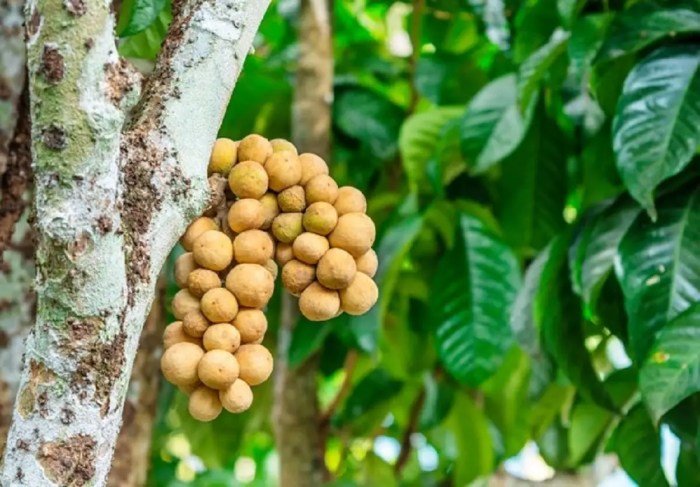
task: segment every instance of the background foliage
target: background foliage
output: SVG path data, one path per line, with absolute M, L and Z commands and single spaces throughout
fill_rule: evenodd
M 369 197 L 369 212 L 378 224 L 380 302 L 368 315 L 297 326 L 289 359 L 297 365 L 313 353 L 321 353 L 320 400 L 327 407 L 347 380 L 351 390 L 331 418 L 325 461 L 340 485 L 464 485 L 490 474 L 533 441 L 548 464 L 559 472 L 579 469 L 604 452 L 615 452 L 628 476 L 641 485 L 700 485 L 700 200 L 697 169 L 700 126 L 700 10 L 698 2 L 543 0 L 430 0 L 401 1 L 335 0 L 333 15 L 335 66 L 332 173 L 341 183 L 359 186 Z M 274 485 L 277 460 L 270 423 L 271 387 L 257 390 L 254 408 L 240 417 L 224 414 L 212 424 L 197 424 L 187 417 L 183 396 L 166 384 L 160 394 L 151 473 L 153 485 Z M 280 0 L 271 6 L 231 101 L 220 133 L 235 139 L 253 131 L 271 137 L 290 137 L 290 107 L 295 66 L 297 5 L 293 0 Z M 146 66 L 154 58 L 170 18 L 168 0 L 125 0 L 120 17 L 121 52 Z M 674 469 L 661 469 L 662 429 L 681 442 Z M 276 300 L 269 310 L 273 341 L 279 305 Z M 412 446 L 405 463 L 395 466 L 402 444 Z M 354 368 L 345 357 L 356 355 Z

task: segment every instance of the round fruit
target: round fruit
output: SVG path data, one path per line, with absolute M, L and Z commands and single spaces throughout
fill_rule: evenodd
M 239 198 L 250 198 L 259 199 L 265 194 L 268 188 L 268 176 L 261 163 L 250 160 L 246 160 L 234 166 L 229 175 L 228 181 L 231 191 Z
M 182 321 L 175 321 L 166 327 L 163 334 L 163 347 L 165 350 L 178 343 L 187 342 L 200 345 L 200 340 L 187 334 L 184 330 Z
M 192 385 L 198 382 L 197 367 L 205 352 L 196 344 L 186 342 L 182 342 L 173 345 L 166 350 L 161 358 L 161 369 L 165 378 L 174 385 L 183 386 Z
M 356 273 L 356 264 L 354 258 L 347 252 L 338 248 L 334 248 L 327 251 L 319 261 L 316 270 L 316 275 L 318 280 L 324 287 L 337 290 L 346 288 L 352 281 Z
M 303 227 L 302 223 L 303 215 L 302 213 L 281 213 L 272 221 L 272 233 L 279 242 L 288 243 L 292 243 L 296 237 L 303 232 Z
M 329 236 L 329 241 L 331 246 L 345 250 L 355 257 L 359 257 L 367 252 L 371 247 L 375 239 L 375 227 L 373 221 L 366 215 L 362 213 L 349 213 L 340 217 L 335 228 Z
M 338 194 L 338 184 L 328 175 L 323 174 L 312 177 L 305 185 L 306 197 L 307 204 L 311 204 L 316 202 L 323 201 L 332 204 L 335 202 Z
M 249 198 L 245 198 L 237 201 L 231 206 L 228 212 L 227 220 L 230 228 L 235 232 L 240 233 L 247 230 L 260 228 L 263 224 L 265 220 L 265 216 L 263 206 L 260 200 Z
M 241 309 L 233 322 L 233 326 L 235 326 L 240 333 L 241 343 L 251 343 L 263 338 L 267 330 L 268 324 L 265 314 L 260 309 Z
M 233 247 L 230 238 L 223 232 L 216 230 L 210 230 L 201 234 L 195 241 L 193 245 L 193 253 L 195 261 L 198 265 L 211 270 L 218 271 L 225 269 L 231 263 L 233 256 Z
M 244 381 L 238 378 L 234 383 L 225 390 L 219 391 L 219 398 L 224 408 L 231 413 L 240 413 L 246 411 L 251 406 L 253 399 L 253 394 L 249 385 Z
M 211 322 L 216 323 L 227 322 L 232 320 L 238 312 L 238 303 L 235 296 L 229 290 L 222 288 L 216 288 L 205 293 L 201 300 L 201 304 L 202 312 Z
M 354 279 L 346 289 L 340 291 L 341 309 L 351 315 L 360 315 L 366 313 L 377 302 L 378 296 L 378 287 L 370 277 L 362 273 L 358 272 Z
M 208 327 L 203 336 L 203 345 L 206 351 L 215 350 L 223 350 L 232 353 L 239 347 L 241 339 L 240 333 L 236 327 L 228 323 L 218 323 Z
M 221 280 L 218 274 L 212 270 L 204 269 L 196 269 L 189 274 L 187 282 L 187 286 L 191 294 L 198 297 L 202 296 L 209 290 L 217 287 L 221 287 Z
M 269 176 L 269 187 L 274 191 L 279 192 L 285 189 L 298 184 L 301 179 L 302 171 L 298 156 L 292 152 L 283 151 L 275 153 L 267 159 L 264 166 Z
M 187 287 L 189 274 L 197 268 L 197 265 L 191 252 L 187 252 L 178 257 L 175 262 L 175 271 L 174 269 L 175 280 L 179 288 L 183 288 Z
M 300 183 L 301 185 L 305 185 L 314 177 L 320 175 L 329 175 L 329 170 L 327 164 L 321 157 L 311 153 L 304 153 L 299 156 L 302 169 L 302 177 Z
M 362 272 L 370 277 L 374 277 L 378 268 L 378 260 L 376 252 L 372 248 L 356 259 L 357 272 Z
M 295 146 L 290 142 L 284 139 L 278 138 L 270 140 L 271 145 L 273 149 L 273 153 L 285 151 L 293 152 L 296 156 L 298 154 Z
M 238 378 L 239 372 L 239 364 L 233 354 L 223 350 L 212 350 L 205 353 L 199 362 L 197 370 L 198 372 L 199 380 L 209 387 L 219 390 L 227 388 Z
M 181 320 L 188 312 L 200 309 L 200 302 L 198 298 L 194 296 L 186 289 L 182 289 L 176 293 L 172 301 L 171 308 L 172 306 L 172 312 L 176 319 Z
M 293 249 L 293 245 L 286 243 L 281 243 L 281 242 L 277 244 L 275 254 L 275 259 L 278 264 L 282 266 L 294 258 Z
M 266 230 L 270 228 L 274 219 L 280 212 L 277 200 L 277 196 L 273 193 L 265 193 L 259 200 L 262 206 L 264 220 L 260 228 L 264 229 Z
M 323 236 L 309 232 L 305 232 L 296 238 L 292 246 L 294 257 L 300 261 L 314 266 L 329 248 L 329 241 Z
M 278 267 L 274 260 L 272 259 L 268 259 L 263 265 L 268 272 L 272 275 L 273 281 L 277 278 L 278 272 Z
M 265 138 L 256 134 L 252 134 L 245 137 L 239 142 L 238 149 L 238 161 L 254 161 L 263 164 L 273 152 L 272 144 Z
M 274 289 L 274 281 L 271 275 L 263 266 L 256 264 L 239 264 L 232 269 L 227 276 L 225 282 L 226 288 L 234 294 L 241 306 L 253 308 L 260 308 L 265 306 L 271 297 Z
M 237 263 L 250 263 L 265 264 L 273 255 L 273 242 L 271 237 L 265 232 L 261 230 L 248 230 L 239 234 L 234 241 L 234 254 Z
M 278 202 L 280 209 L 284 212 L 303 212 L 306 206 L 305 192 L 303 187 L 299 185 L 295 185 L 287 188 L 278 194 Z
M 231 139 L 221 138 L 215 141 L 210 157 L 208 168 L 208 174 L 218 173 L 227 176 L 237 159 L 237 143 Z
M 210 324 L 206 317 L 198 310 L 194 310 L 187 313 L 182 320 L 184 331 L 190 336 L 198 338 L 202 336 Z
M 367 203 L 364 194 L 356 188 L 349 186 L 344 186 L 339 188 L 337 197 L 334 206 L 339 216 L 349 213 L 353 213 L 357 212 L 361 213 L 365 213 L 367 209 Z
M 191 395 L 193 391 L 202 386 L 201 382 L 197 382 L 197 383 L 189 385 L 178 385 L 177 388 L 186 395 L 189 396 Z
M 305 212 L 303 218 L 303 225 L 306 230 L 321 235 L 328 235 L 335 227 L 338 220 L 338 216 L 334 207 L 330 204 L 326 202 L 315 202 L 308 207 Z
M 296 260 L 291 260 L 282 267 L 282 281 L 285 288 L 292 294 L 297 296 L 303 292 L 315 279 L 315 267 Z
M 212 218 L 204 217 L 200 217 L 190 224 L 182 237 L 180 241 L 182 245 L 187 251 L 191 251 L 195 240 L 202 234 L 207 231 L 214 230 L 218 230 L 218 225 Z
M 209 388 L 204 386 L 199 386 L 191 392 L 188 404 L 188 411 L 193 418 L 199 421 L 206 422 L 214 420 L 221 413 L 222 407 L 218 391 Z
M 235 355 L 240 367 L 240 373 L 239 377 L 249 385 L 253 386 L 260 384 L 269 378 L 273 368 L 273 358 L 270 352 L 264 346 L 257 344 L 246 344 L 240 346 Z
M 323 321 L 328 320 L 336 316 L 340 309 L 340 300 L 337 291 L 327 289 L 317 282 L 312 282 L 301 294 L 299 301 L 299 307 L 302 314 L 308 319 L 312 321 Z

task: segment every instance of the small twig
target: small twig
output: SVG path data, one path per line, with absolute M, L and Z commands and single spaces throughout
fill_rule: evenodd
M 348 352 L 344 365 L 344 380 L 338 392 L 329 405 L 326 410 L 321 416 L 320 423 L 322 428 L 327 429 L 331 419 L 338 407 L 350 390 L 353 373 L 357 363 L 358 355 L 356 350 L 352 350 Z
M 397 477 L 400 475 L 408 460 L 411 450 L 411 437 L 417 429 L 418 423 L 425 399 L 425 389 L 422 388 L 411 406 L 408 424 L 404 433 L 401 443 L 400 453 L 394 466 L 394 471 Z

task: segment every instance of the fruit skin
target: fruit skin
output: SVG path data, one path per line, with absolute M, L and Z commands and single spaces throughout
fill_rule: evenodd
M 222 405 L 226 410 L 232 413 L 240 413 L 250 408 L 253 400 L 253 392 L 249 385 L 244 381 L 238 378 L 233 384 L 226 389 L 219 392 L 219 398 Z
M 332 205 L 336 200 L 338 193 L 338 184 L 328 175 L 322 174 L 313 177 L 305 184 L 306 200 L 308 205 L 321 201 L 326 202 Z
M 279 138 L 270 140 L 270 143 L 273 149 L 273 153 L 285 151 L 288 151 L 298 155 L 298 152 L 296 148 L 292 143 L 285 139 Z
M 286 151 L 273 153 L 266 161 L 264 167 L 268 174 L 269 180 L 269 187 L 274 191 L 279 192 L 285 189 L 298 184 L 300 182 L 302 174 L 302 168 L 297 155 L 292 152 Z
M 196 263 L 205 268 L 216 271 L 220 271 L 224 269 L 231 263 L 233 256 L 233 247 L 230 238 L 222 232 L 217 230 L 210 230 L 201 234 L 195 241 L 193 245 L 193 254 Z
M 261 228 L 265 220 L 265 213 L 261 201 L 253 198 L 244 198 L 233 203 L 228 212 L 227 217 L 227 221 L 230 228 L 235 232 L 240 233 L 247 230 Z
M 188 404 L 188 410 L 191 416 L 198 421 L 207 422 L 214 420 L 218 417 L 222 410 L 222 405 L 220 400 L 218 391 L 209 388 L 204 386 L 199 386 L 191 392 Z
M 329 234 L 329 240 L 331 247 L 340 248 L 347 251 L 354 257 L 359 257 L 367 252 L 375 242 L 376 232 L 373 221 L 366 215 L 362 213 L 349 213 L 339 217 L 335 229 Z
M 268 324 L 265 314 L 260 309 L 241 309 L 233 322 L 233 326 L 235 326 L 240 333 L 241 343 L 252 343 L 263 338 L 267 330 Z
M 181 238 L 180 243 L 187 251 L 191 251 L 195 240 L 203 233 L 210 230 L 218 230 L 219 228 L 217 223 L 212 218 L 204 217 L 200 217 L 190 224 L 184 234 Z
M 268 259 L 263 266 L 272 275 L 273 281 L 277 278 L 278 274 L 279 271 L 278 266 L 274 260 L 272 259 Z
M 315 154 L 309 153 L 302 153 L 299 157 L 302 169 L 302 175 L 300 183 L 301 185 L 305 185 L 314 177 L 320 175 L 329 175 L 329 168 L 325 161 L 320 157 Z
M 266 230 L 270 228 L 274 219 L 280 212 L 277 200 L 277 196 L 273 193 L 267 193 L 259 199 L 262 206 L 264 219 L 262 224 L 259 228 Z
M 293 186 L 289 187 L 280 192 L 277 198 L 280 209 L 284 212 L 303 212 L 306 207 L 306 200 L 304 188 L 298 184 Z
M 378 289 L 376 283 L 368 276 L 358 271 L 353 280 L 347 288 L 340 291 L 341 309 L 351 315 L 360 315 L 366 313 L 377 302 L 378 296 Z
M 238 147 L 238 161 L 255 161 L 262 164 L 272 155 L 273 151 L 272 145 L 270 143 L 266 138 L 256 134 L 251 134 L 240 140 Z
M 182 320 L 183 326 L 183 330 L 190 336 L 200 338 L 205 332 L 210 324 L 209 322 L 202 312 L 198 310 L 194 310 L 187 313 Z
M 273 357 L 267 348 L 258 344 L 246 344 L 240 346 L 235 356 L 238 361 L 240 369 L 239 378 L 251 386 L 258 385 L 268 379 L 273 369 Z
M 176 284 L 181 288 L 185 288 L 188 287 L 188 280 L 189 274 L 197 268 L 197 265 L 191 252 L 185 252 L 176 259 L 174 272 Z
M 365 253 L 355 259 L 356 263 L 357 271 L 365 274 L 370 277 L 374 277 L 377 271 L 378 267 L 378 258 L 376 253 L 372 248 Z
M 246 160 L 237 164 L 231 171 L 228 178 L 229 187 L 234 194 L 239 198 L 250 198 L 259 199 L 268 191 L 268 175 L 261 163 L 250 160 Z
M 308 319 L 312 321 L 323 321 L 328 320 L 336 316 L 340 309 L 340 300 L 337 291 L 328 289 L 324 287 L 318 282 L 312 282 L 301 294 L 299 301 L 299 307 L 302 314 Z
M 189 274 L 187 282 L 187 287 L 192 295 L 197 297 L 201 297 L 209 290 L 217 287 L 221 287 L 221 280 L 218 274 L 212 270 L 204 269 L 196 269 Z
M 256 264 L 237 264 L 229 273 L 226 278 L 225 283 L 226 288 L 235 295 L 240 305 L 252 308 L 260 308 L 265 306 L 271 297 L 274 290 L 274 281 L 271 275 L 263 266 Z
M 248 263 L 265 264 L 274 254 L 272 238 L 265 232 L 261 230 L 248 230 L 239 234 L 234 241 L 234 254 L 237 263 Z
M 238 311 L 238 303 L 236 298 L 229 290 L 222 288 L 216 288 L 205 293 L 201 300 L 201 306 L 202 312 L 212 323 L 218 323 L 231 321 L 236 315 Z
M 220 390 L 228 388 L 239 376 L 239 365 L 237 360 L 232 353 L 222 350 L 211 350 L 204 354 L 198 364 L 197 369 L 199 380 L 206 385 L 214 389 Z
M 169 324 L 165 329 L 163 333 L 163 348 L 165 350 L 178 343 L 186 342 L 195 344 L 199 346 L 201 345 L 201 341 L 197 338 L 188 335 L 184 330 L 182 321 L 176 321 Z
M 316 270 L 316 275 L 320 284 L 327 288 L 337 290 L 346 288 L 354 278 L 356 273 L 356 264 L 354 258 L 347 252 L 341 249 L 335 248 L 328 250 L 319 261 Z
M 166 380 L 177 386 L 185 386 L 192 385 L 198 382 L 197 368 L 200 361 L 204 354 L 204 350 L 197 345 L 186 342 L 182 342 L 173 345 L 164 352 L 161 358 L 161 369 Z
M 282 269 L 282 281 L 285 288 L 293 295 L 298 296 L 315 280 L 315 267 L 293 259 L 284 265 Z
M 303 218 L 303 225 L 306 230 L 321 235 L 328 235 L 335 227 L 338 220 L 338 216 L 334 207 L 330 204 L 326 202 L 315 202 L 308 207 L 305 212 Z
M 202 341 L 205 350 L 209 351 L 214 350 L 223 350 L 232 354 L 240 346 L 241 338 L 240 333 L 236 327 L 229 323 L 217 323 L 208 327 L 204 333 Z
M 281 213 L 272 221 L 272 233 L 279 242 L 288 243 L 292 243 L 296 237 L 303 232 L 303 226 L 302 222 L 303 218 L 303 213 Z
M 218 173 L 227 176 L 237 159 L 237 143 L 231 139 L 225 138 L 220 138 L 215 141 L 210 157 L 208 168 L 208 174 Z
M 353 213 L 357 212 L 361 213 L 365 213 L 367 209 L 367 203 L 364 194 L 359 190 L 351 186 L 343 186 L 338 189 L 338 194 L 334 206 L 339 216 L 349 213 Z
M 323 236 L 309 232 L 305 232 L 296 238 L 292 246 L 293 253 L 295 258 L 300 261 L 310 265 L 315 265 L 329 249 L 329 241 Z
M 176 293 L 172 301 L 171 308 L 172 306 L 172 312 L 176 319 L 182 320 L 187 313 L 191 311 L 200 309 L 200 302 L 198 298 L 194 296 L 186 289 L 182 289 Z
M 293 245 L 286 243 L 281 242 L 277 244 L 275 254 L 275 260 L 279 265 L 284 266 L 288 262 L 294 258 L 293 249 Z

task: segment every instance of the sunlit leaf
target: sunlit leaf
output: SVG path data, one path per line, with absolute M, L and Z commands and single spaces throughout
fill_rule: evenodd
M 521 110 L 526 110 L 532 101 L 540 82 L 544 77 L 551 66 L 566 50 L 570 36 L 569 32 L 559 29 L 555 30 L 547 44 L 544 45 L 524 60 L 520 67 L 518 75 L 518 91 Z

